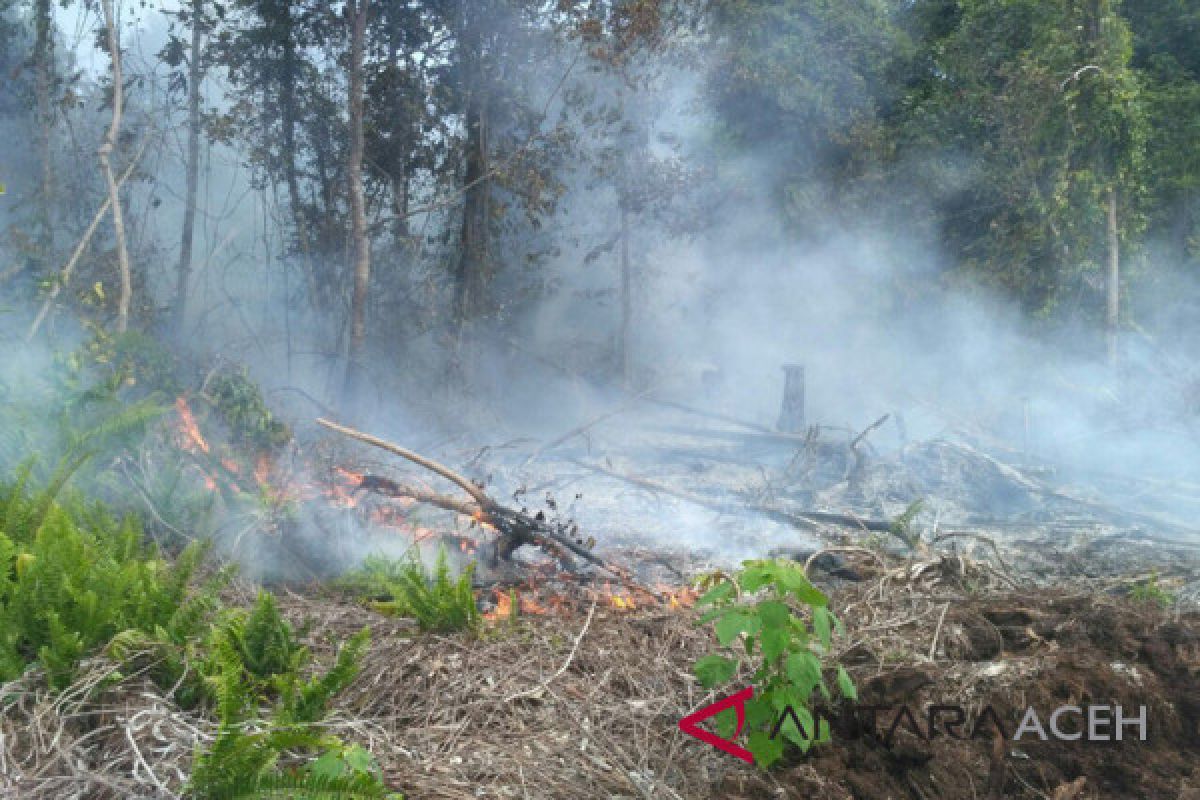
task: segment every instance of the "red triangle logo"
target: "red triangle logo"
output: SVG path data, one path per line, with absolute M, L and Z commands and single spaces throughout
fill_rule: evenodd
M 720 737 L 713 733 L 698 727 L 699 723 L 731 707 L 736 707 L 737 725 L 734 735 L 735 739 L 740 734 L 745 722 L 745 703 L 753 697 L 753 687 L 748 687 L 735 694 L 704 707 L 680 720 L 678 726 L 681 731 L 748 763 L 753 763 L 753 756 L 751 752 L 729 740 Z

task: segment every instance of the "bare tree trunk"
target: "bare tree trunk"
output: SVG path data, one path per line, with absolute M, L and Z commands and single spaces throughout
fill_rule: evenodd
M 364 145 L 363 116 L 364 88 L 363 55 L 366 24 L 370 0 L 349 0 L 347 11 L 351 18 L 352 30 L 349 69 L 349 120 L 351 140 L 347 167 L 351 208 L 354 261 L 347 390 L 353 403 L 361 387 L 364 348 L 366 331 L 365 320 L 370 274 L 370 245 L 367 228 L 362 170 Z
M 1106 280 L 1106 314 L 1105 319 L 1107 354 L 1110 366 L 1116 368 L 1118 361 L 1118 339 L 1120 288 L 1119 234 L 1117 208 L 1117 196 L 1115 187 L 1110 186 L 1107 193 L 1107 236 L 1108 266 Z
M 132 292 L 132 278 L 123 217 L 123 211 L 119 196 L 119 187 L 111 165 L 111 156 L 119 136 L 123 107 L 123 79 L 122 75 L 119 37 L 112 0 L 101 0 L 110 56 L 113 87 L 112 112 L 109 126 L 98 153 L 100 165 L 108 188 L 117 251 L 120 285 L 120 292 L 118 302 L 117 333 L 123 333 L 127 331 Z
M 491 276 L 488 252 L 489 209 L 487 93 L 484 84 L 482 57 L 482 33 L 475 12 L 469 10 L 470 2 L 460 2 L 460 18 L 459 43 L 461 67 L 465 75 L 465 129 L 464 207 L 460 236 L 460 250 L 455 283 L 455 316 L 458 367 L 472 373 L 470 362 L 473 348 L 469 333 L 470 328 L 484 312 Z
M 192 30 L 188 82 L 188 133 L 186 175 L 185 204 L 174 306 L 175 336 L 181 336 L 185 327 L 190 276 L 192 268 L 193 244 L 198 189 L 200 124 L 201 40 L 200 18 L 203 12 L 203 0 L 192 0 L 191 17 Z
M 625 198 L 620 199 L 619 219 L 620 299 L 621 313 L 619 335 L 619 363 L 623 385 L 626 390 L 631 390 L 633 385 L 632 342 L 632 268 L 630 252 L 630 232 Z
M 51 150 L 51 140 L 54 118 L 52 106 L 53 38 L 53 14 L 51 0 L 37 0 L 35 8 L 35 21 L 36 35 L 34 49 L 37 146 L 41 169 L 41 189 L 38 199 L 39 237 L 38 246 L 38 262 L 47 268 L 54 257 L 54 230 L 51 216 L 52 200 L 54 193 L 54 171 Z

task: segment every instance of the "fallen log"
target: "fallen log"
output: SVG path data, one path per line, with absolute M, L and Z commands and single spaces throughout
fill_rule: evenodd
M 743 501 L 735 506 L 702 497 L 653 480 L 618 472 L 602 466 L 577 460 L 570 460 L 576 465 L 650 491 L 669 495 L 724 514 L 733 511 L 751 511 L 792 526 L 811 531 L 818 529 L 818 523 L 832 524 L 877 532 L 892 532 L 892 521 L 858 517 L 854 515 L 815 511 L 792 511 L 764 504 Z
M 525 545 L 535 546 L 559 560 L 565 566 L 574 568 L 569 556 L 574 556 L 608 573 L 628 587 L 661 599 L 659 593 L 639 583 L 618 568 L 613 566 L 570 537 L 563 526 L 549 522 L 540 514 L 532 515 L 501 505 L 487 495 L 480 486 L 439 462 L 382 439 L 324 419 L 317 419 L 318 424 L 354 439 L 400 456 L 456 484 L 470 496 L 473 502 L 422 489 L 406 486 L 389 478 L 373 475 L 363 475 L 355 489 L 375 492 L 389 496 L 409 498 L 467 516 L 496 530 L 497 538 L 484 553 L 485 561 L 494 567 L 499 560 L 509 560 L 517 549 Z

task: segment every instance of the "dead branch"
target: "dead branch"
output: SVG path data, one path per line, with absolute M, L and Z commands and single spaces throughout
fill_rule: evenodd
M 853 439 L 850 445 L 851 450 L 857 450 L 858 445 L 862 443 L 871 433 L 883 425 L 890 417 L 890 412 L 879 418 L 866 428 Z
M 604 421 L 627 411 L 638 401 L 649 394 L 653 389 L 647 389 L 627 399 L 618 406 L 592 418 L 577 426 L 551 441 L 539 447 L 522 463 L 522 467 L 527 466 L 545 453 L 553 449 Z
M 427 469 L 455 483 L 474 499 L 480 508 L 486 512 L 499 506 L 475 483 L 440 463 L 402 447 L 366 433 L 332 422 L 323 418 L 317 418 L 317 423 L 329 429 L 354 439 L 390 452 Z
M 656 398 L 649 398 L 649 403 L 675 409 L 692 415 L 736 425 L 761 434 L 776 436 L 779 432 L 765 426 L 717 413 L 700 409 L 673 401 Z
M 828 523 L 866 530 L 885 532 L 891 529 L 890 521 L 861 518 L 854 515 L 812 511 L 791 511 L 764 504 L 743 501 L 738 508 L 726 503 L 715 501 L 648 479 L 615 471 L 602 466 L 571 459 L 574 464 L 650 491 L 670 495 L 699 506 L 723 513 L 749 510 L 804 530 L 818 530 L 818 523 Z
M 865 454 L 859 447 L 872 432 L 879 428 L 890 418 L 891 414 L 884 414 L 852 439 L 849 445 L 849 449 L 852 461 L 848 467 L 844 479 L 848 481 L 855 486 L 861 478 L 866 462 Z
M 496 558 L 508 559 L 515 550 L 526 544 L 535 546 L 563 561 L 567 552 L 607 572 L 627 586 L 660 599 L 660 594 L 634 580 L 619 569 L 612 566 L 538 515 L 534 516 L 503 506 L 492 499 L 478 486 L 444 465 L 380 438 L 319 418 L 319 424 L 349 437 L 394 453 L 447 479 L 464 489 L 475 501 L 474 505 L 451 497 L 402 485 L 387 478 L 369 475 L 362 478 L 357 488 L 398 497 L 406 497 L 438 506 L 467 516 L 490 525 L 499 532 L 500 538 L 495 544 Z

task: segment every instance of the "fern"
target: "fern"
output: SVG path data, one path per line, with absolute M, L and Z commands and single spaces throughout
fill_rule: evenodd
M 197 798 L 270 797 L 387 797 L 381 778 L 377 773 L 316 774 L 306 771 L 281 771 L 275 768 L 282 753 L 304 751 L 324 753 L 315 763 L 328 763 L 328 755 L 345 749 L 339 738 L 323 733 L 320 724 L 333 697 L 355 678 L 370 635 L 365 628 L 340 647 L 334 663 L 327 671 L 304 681 L 300 674 L 311 659 L 307 650 L 295 644 L 290 626 L 280 617 L 269 594 L 263 592 L 250 616 L 230 616 L 214 637 L 209 680 L 216 697 L 220 729 L 210 749 L 196 756 L 190 786 Z M 261 706 L 270 701 L 269 714 Z
M 0 489 L 4 504 L 0 511 L 5 526 L 0 550 L 0 680 L 12 679 L 35 661 L 46 667 L 53 685 L 63 687 L 72 681 L 79 660 L 129 630 L 179 646 L 206 628 L 206 618 L 214 609 L 223 574 L 201 587 L 192 588 L 192 577 L 204 553 L 198 545 L 185 550 L 174 565 L 144 547 L 140 527 L 132 520 L 118 521 L 101 506 L 83 503 L 72 496 L 60 501 L 50 496 L 59 490 L 53 486 L 32 497 L 23 483 Z M 136 637 L 126 635 L 126 646 Z
M 431 575 L 417 558 L 401 561 L 391 561 L 379 558 L 367 560 L 362 569 L 343 580 L 343 586 L 368 590 L 373 595 L 388 598 L 371 602 L 372 607 L 384 613 L 415 618 L 422 631 L 447 632 L 472 629 L 478 625 L 480 618 L 471 584 L 472 566 L 468 566 L 457 579 L 452 574 L 445 549 L 441 547 Z

